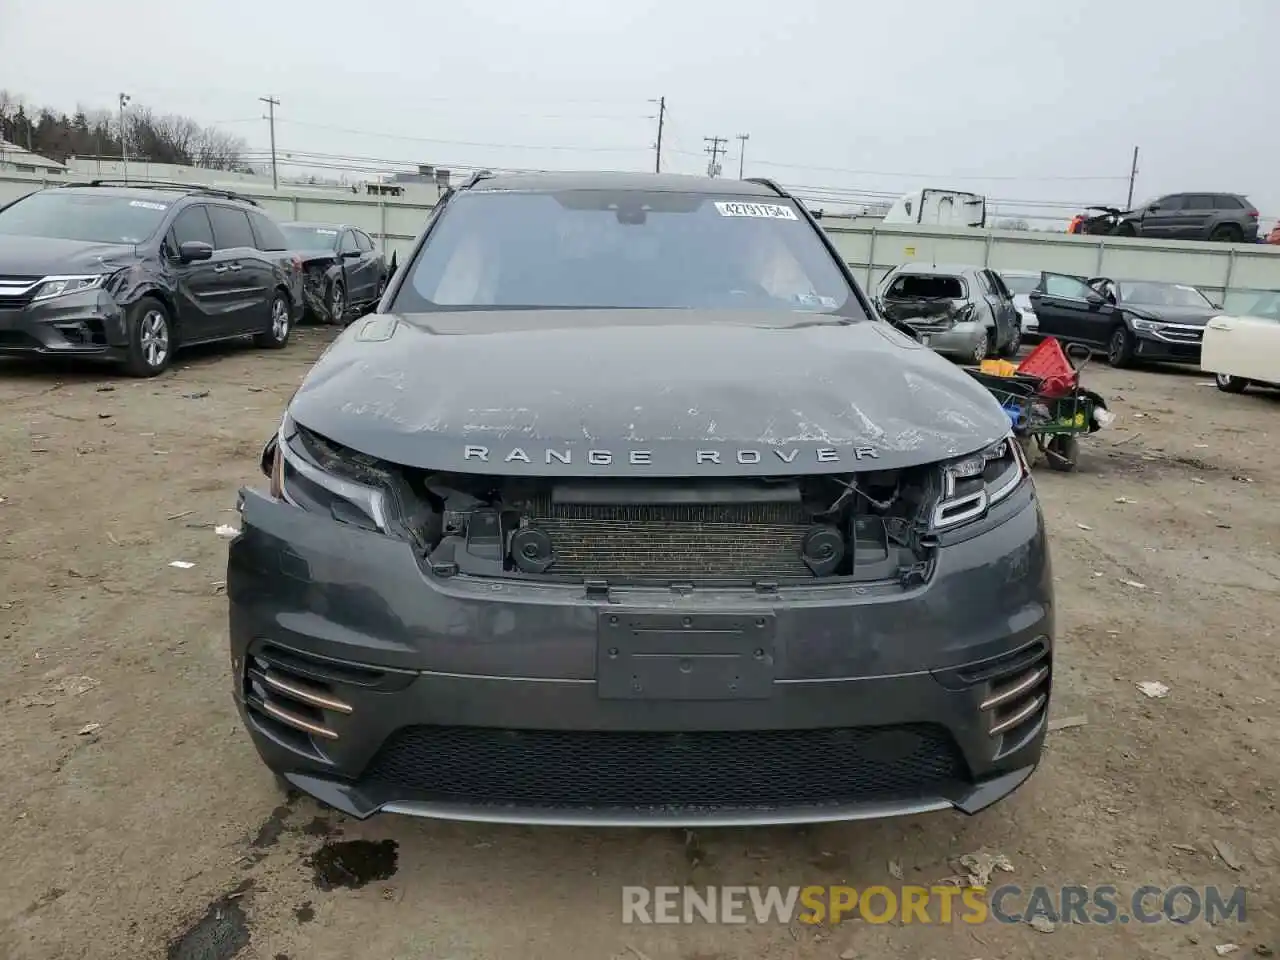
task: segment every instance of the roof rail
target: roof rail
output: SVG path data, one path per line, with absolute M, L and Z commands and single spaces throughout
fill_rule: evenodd
M 785 197 L 791 196 L 773 179 L 760 177 L 754 177 L 752 178 L 746 178 L 745 182 L 756 184 L 766 187 L 774 191 L 778 196 Z
M 495 175 L 491 170 L 478 170 L 469 177 L 462 185 L 459 189 L 468 189 L 472 187 L 482 180 L 494 177 Z
M 259 205 L 255 199 L 231 190 L 202 184 L 157 180 L 94 179 L 86 183 L 71 183 L 63 186 L 96 186 L 136 187 L 142 189 L 158 189 L 181 190 L 191 194 L 199 194 L 244 202 L 257 206 Z

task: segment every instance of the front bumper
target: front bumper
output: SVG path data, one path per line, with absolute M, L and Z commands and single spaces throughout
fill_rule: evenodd
M 1178 328 L 1188 332 L 1156 333 L 1135 330 L 1134 351 L 1136 357 L 1145 360 L 1187 363 L 1200 363 L 1202 344 L 1199 338 L 1202 334 L 1202 328 Z
M 83 356 L 119 359 L 127 353 L 128 336 L 124 313 L 109 293 L 101 289 L 51 298 L 42 301 L 0 305 L 0 356 Z
M 249 490 L 242 491 L 242 533 L 230 544 L 227 584 L 235 698 L 255 746 L 267 765 L 306 792 L 357 818 L 384 811 L 450 819 L 555 824 L 739 825 L 860 819 L 947 809 L 975 813 L 1016 789 L 1040 761 L 1052 676 L 1052 575 L 1039 506 L 1029 484 L 992 510 L 985 531 L 942 547 L 928 584 L 785 588 L 772 598 L 745 591 L 615 590 L 609 598 L 589 597 L 583 588 L 455 577 L 443 581 L 423 572 L 407 544 L 313 516 Z M 750 627 L 771 622 L 770 640 L 742 654 L 744 699 L 647 699 L 618 692 L 617 637 L 608 624 L 639 612 L 686 618 L 733 615 Z

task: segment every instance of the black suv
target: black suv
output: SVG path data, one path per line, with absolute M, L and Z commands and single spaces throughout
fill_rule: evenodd
M 279 227 L 250 199 L 224 190 L 189 185 L 100 181 L 39 190 L 0 209 L 0 356 L 79 356 L 122 363 L 131 375 L 149 378 L 169 366 L 175 347 L 249 336 L 261 347 L 285 347 L 294 321 L 302 309 L 301 276 Z
M 1102 212 L 1096 215 L 1083 216 L 1070 232 L 1165 239 L 1256 243 L 1258 238 L 1258 210 L 1244 195 L 1224 193 L 1178 193 L 1162 196 L 1131 210 L 1123 211 L 1112 208 L 1090 208 Z

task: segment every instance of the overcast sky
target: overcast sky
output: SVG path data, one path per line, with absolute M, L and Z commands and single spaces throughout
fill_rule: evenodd
M 62 0 L 52 7 L 25 0 L 0 0 L 0 85 L 39 105 L 113 107 L 120 90 L 155 109 L 224 125 L 264 152 L 269 142 L 261 95 L 278 97 L 277 146 L 285 151 L 465 166 L 652 169 L 658 96 L 668 99 L 663 169 L 705 171 L 704 136 L 729 137 L 725 174 L 737 174 L 738 133 L 749 133 L 745 171 L 812 189 L 896 193 L 922 186 L 962 188 L 1018 200 L 1124 203 L 1133 145 L 1141 146 L 1136 201 L 1178 189 L 1246 192 L 1268 218 L 1280 215 L 1280 110 L 1276 102 L 1280 0 L 1007 0 L 886 2 L 819 0 L 486 0 L 482 3 L 221 0 L 214 4 L 177 4 L 169 0 Z

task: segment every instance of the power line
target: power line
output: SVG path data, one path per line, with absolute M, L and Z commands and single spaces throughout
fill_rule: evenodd
M 858 176 L 878 176 L 917 179 L 983 181 L 1065 182 L 1074 181 L 1083 182 L 1092 181 L 1124 181 L 1126 176 L 1054 176 L 960 175 L 949 173 L 912 173 L 900 171 L 878 171 L 793 164 L 764 160 L 755 160 L 754 163 L 764 166 L 787 169 L 806 170 Z
M 381 137 L 412 142 L 491 149 L 507 149 L 626 153 L 647 152 L 649 147 L 603 147 L 560 145 L 538 145 L 507 143 L 490 143 L 383 134 L 371 131 L 292 120 L 281 117 L 278 122 L 295 126 L 326 130 L 361 136 Z

